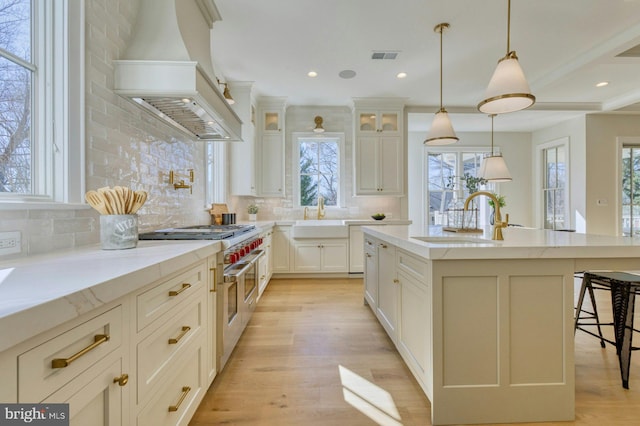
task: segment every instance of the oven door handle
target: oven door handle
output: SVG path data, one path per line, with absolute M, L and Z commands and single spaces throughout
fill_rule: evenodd
M 257 263 L 260 258 L 265 255 L 265 251 L 261 249 L 259 249 L 252 252 L 255 253 L 255 254 L 250 261 L 251 264 L 253 264 Z
M 244 264 L 244 266 L 240 270 L 233 273 L 224 273 L 224 281 L 225 283 L 237 281 L 240 276 L 244 274 L 247 270 L 253 266 L 253 262 L 248 262 Z

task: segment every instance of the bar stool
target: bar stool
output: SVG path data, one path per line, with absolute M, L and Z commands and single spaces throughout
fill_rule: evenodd
M 600 323 L 594 291 L 594 285 L 592 281 L 584 278 L 584 272 L 575 273 L 575 277 L 581 279 L 581 286 L 578 300 L 575 309 L 574 336 L 577 329 L 600 339 L 601 348 L 605 348 L 605 339 L 603 336 L 601 326 L 606 325 L 612 326 L 614 323 Z M 592 311 L 587 310 L 583 306 L 584 299 L 587 292 L 588 292 Z M 597 327 L 597 335 L 592 331 L 583 327 L 593 327 L 593 326 Z M 609 290 L 609 288 L 601 287 L 596 285 L 596 289 L 601 290 Z M 609 343 L 614 344 L 614 342 L 609 341 Z
M 574 329 L 580 329 L 599 338 L 603 346 L 605 341 L 615 346 L 620 368 L 623 387 L 628 390 L 629 371 L 631 355 L 631 351 L 640 349 L 640 347 L 632 347 L 633 332 L 640 331 L 633 327 L 635 300 L 635 296 L 640 293 L 640 275 L 622 271 L 596 272 L 584 271 L 580 295 L 576 309 L 576 316 Z M 613 323 L 601 323 L 598 316 L 593 291 L 595 289 L 611 291 Z M 603 338 L 600 325 L 613 325 L 615 341 Z M 585 311 L 582 307 L 585 291 L 589 291 L 594 313 L 586 311 L 586 317 L 582 315 Z M 598 325 L 598 335 L 582 327 L 586 325 Z M 584 323 L 580 320 L 592 318 L 595 323 Z

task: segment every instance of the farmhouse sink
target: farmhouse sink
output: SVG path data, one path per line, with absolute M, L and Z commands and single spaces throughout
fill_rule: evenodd
M 417 236 L 412 238 L 428 243 L 439 244 L 496 244 L 496 241 L 486 239 L 469 237 L 423 237 Z
M 294 239 L 315 238 L 348 238 L 349 234 L 348 227 L 342 220 L 298 220 L 292 228 L 292 236 Z

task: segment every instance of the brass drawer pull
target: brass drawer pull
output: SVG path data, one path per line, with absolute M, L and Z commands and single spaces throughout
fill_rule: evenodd
M 393 279 L 393 283 L 398 284 L 401 282 L 397 279 Z
M 216 292 L 217 290 L 217 268 L 213 267 L 215 268 L 210 268 L 210 272 L 211 270 L 213 273 L 213 280 L 212 285 L 209 291 L 212 292 Z
M 126 385 L 128 382 L 129 377 L 128 374 L 124 373 L 122 375 L 113 379 L 113 383 L 118 383 L 121 387 Z
M 387 247 L 387 245 L 385 244 L 379 244 L 380 247 L 386 249 Z
M 52 368 L 64 368 L 76 360 L 89 352 L 97 347 L 101 344 L 109 340 L 109 335 L 104 335 L 100 334 L 94 336 L 94 343 L 81 350 L 75 354 L 68 358 L 57 358 L 52 360 Z
M 183 388 L 182 386 L 182 394 L 179 400 L 176 405 L 170 406 L 169 406 L 168 410 L 169 412 L 173 412 L 177 411 L 191 389 L 192 388 L 188 386 L 184 386 Z
M 181 330 L 183 331 L 177 336 L 178 337 L 168 339 L 168 343 L 171 344 L 176 344 L 192 329 L 188 326 L 183 326 Z
M 181 289 L 176 291 L 169 291 L 169 296 L 173 297 L 178 295 L 192 286 L 188 283 L 183 283 Z

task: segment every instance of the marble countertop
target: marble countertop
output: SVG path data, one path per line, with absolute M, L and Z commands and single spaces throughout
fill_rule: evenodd
M 491 228 L 486 228 L 482 234 L 456 233 L 442 231 L 442 227 L 431 227 L 427 233 L 414 230 L 411 226 L 386 226 L 384 227 L 363 227 L 365 233 L 427 259 L 436 260 L 479 259 L 518 259 L 587 258 L 623 258 L 640 257 L 640 239 L 636 238 L 596 235 L 515 227 L 503 229 L 504 241 L 492 241 Z M 427 242 L 419 239 L 433 237 L 440 238 L 445 241 Z M 453 242 L 457 239 L 469 240 Z M 448 242 L 445 238 L 453 241 Z
M 139 241 L 137 248 L 122 250 L 102 250 L 99 245 L 82 247 L 77 249 L 51 254 L 31 256 L 0 262 L 0 352 L 29 338 L 122 297 L 175 271 L 187 267 L 220 251 L 222 243 L 214 241 L 191 241 Z
M 342 221 L 346 225 L 372 225 L 370 226 L 379 225 L 407 225 L 411 224 L 411 221 L 407 219 L 388 219 L 378 220 L 362 218 L 363 219 L 334 219 L 326 218 L 321 220 L 331 221 L 338 220 Z M 296 224 L 297 220 L 274 220 L 270 221 L 257 221 L 253 222 L 245 221 L 238 223 L 247 224 L 252 224 L 259 228 L 264 229 L 277 225 L 284 226 L 291 226 Z

